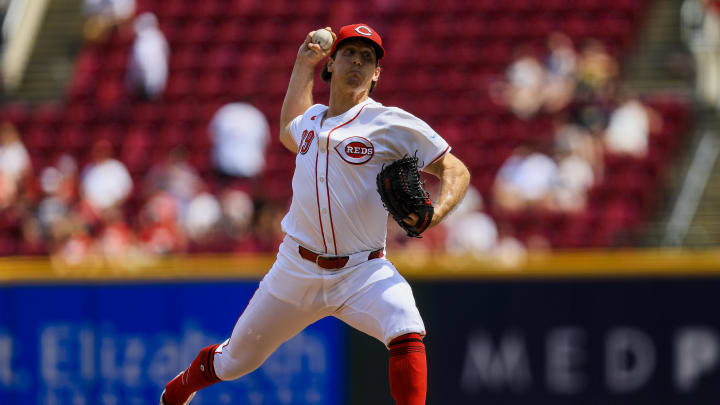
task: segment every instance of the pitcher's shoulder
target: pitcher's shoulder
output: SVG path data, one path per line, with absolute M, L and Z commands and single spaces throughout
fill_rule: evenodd
M 381 106 L 372 110 L 375 113 L 374 120 L 379 123 L 389 126 L 412 127 L 424 127 L 428 126 L 426 122 L 413 114 L 397 106 Z
M 306 110 L 303 114 L 303 119 L 313 119 L 317 116 L 325 112 L 328 108 L 328 106 L 321 104 L 314 104 Z

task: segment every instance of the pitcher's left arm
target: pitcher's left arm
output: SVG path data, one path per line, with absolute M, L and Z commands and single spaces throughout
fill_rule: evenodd
M 464 196 L 470 181 L 470 174 L 465 164 L 451 153 L 447 153 L 446 155 L 424 168 L 423 171 L 438 177 L 441 181 L 439 196 L 435 199 L 434 206 L 434 213 L 429 227 L 435 226 L 445 218 L 459 202 Z M 417 217 L 412 219 L 416 221 Z

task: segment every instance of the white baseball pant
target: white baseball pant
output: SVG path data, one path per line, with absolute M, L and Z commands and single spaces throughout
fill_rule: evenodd
M 214 364 L 217 376 L 222 380 L 236 379 L 257 369 L 272 352 L 307 326 L 326 316 L 333 316 L 353 327 L 379 340 L 387 345 L 393 338 L 409 333 L 425 334 L 425 328 L 414 300 L 410 286 L 389 261 L 383 258 L 372 259 L 356 265 L 333 271 L 320 268 L 314 263 L 300 257 L 297 243 L 287 236 L 280 247 L 276 262 L 265 277 L 236 324 L 230 338 L 216 349 Z

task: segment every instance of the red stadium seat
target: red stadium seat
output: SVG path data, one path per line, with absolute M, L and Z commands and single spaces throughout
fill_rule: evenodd
M 41 153 L 46 153 L 54 146 L 55 136 L 55 131 L 51 126 L 35 124 L 24 132 L 22 139 L 23 142 L 30 152 L 34 154 Z
M 157 4 L 161 7 L 155 11 L 164 16 L 171 18 L 189 18 L 192 14 L 194 12 L 193 7 L 188 7 L 188 5 L 181 1 L 162 1 Z
M 6 235 L 4 236 L 0 236 L 0 256 L 8 256 L 17 254 L 18 249 L 16 238 L 10 237 Z
M 77 125 L 66 125 L 58 135 L 57 144 L 58 149 L 62 150 L 74 155 L 77 155 L 80 149 L 88 147 L 90 143 L 89 132 L 85 127 Z
M 227 44 L 236 44 L 246 40 L 251 31 L 248 28 L 248 24 L 246 21 L 233 19 L 228 19 L 219 26 L 217 30 L 217 34 L 216 38 L 218 43 Z
M 215 1 L 203 1 L 201 2 L 193 2 L 188 7 L 194 9 L 194 16 L 211 19 L 216 19 L 224 17 L 226 14 L 227 9 L 226 5 L 221 2 Z
M 127 167 L 131 174 L 135 177 L 144 173 L 149 169 L 152 162 L 148 157 L 148 153 L 150 152 L 152 136 L 145 129 L 137 128 L 129 132 L 126 136 L 122 144 L 122 149 L 120 153 L 120 159 Z

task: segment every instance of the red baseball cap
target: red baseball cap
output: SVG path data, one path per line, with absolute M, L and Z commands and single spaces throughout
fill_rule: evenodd
M 338 45 L 343 41 L 352 38 L 361 38 L 370 41 L 375 46 L 377 59 L 381 59 L 384 55 L 385 51 L 382 45 L 382 39 L 378 33 L 366 24 L 360 23 L 356 24 L 348 25 L 341 27 L 337 35 L 336 41 L 333 44 L 330 53 L 330 55 L 334 54 Z

